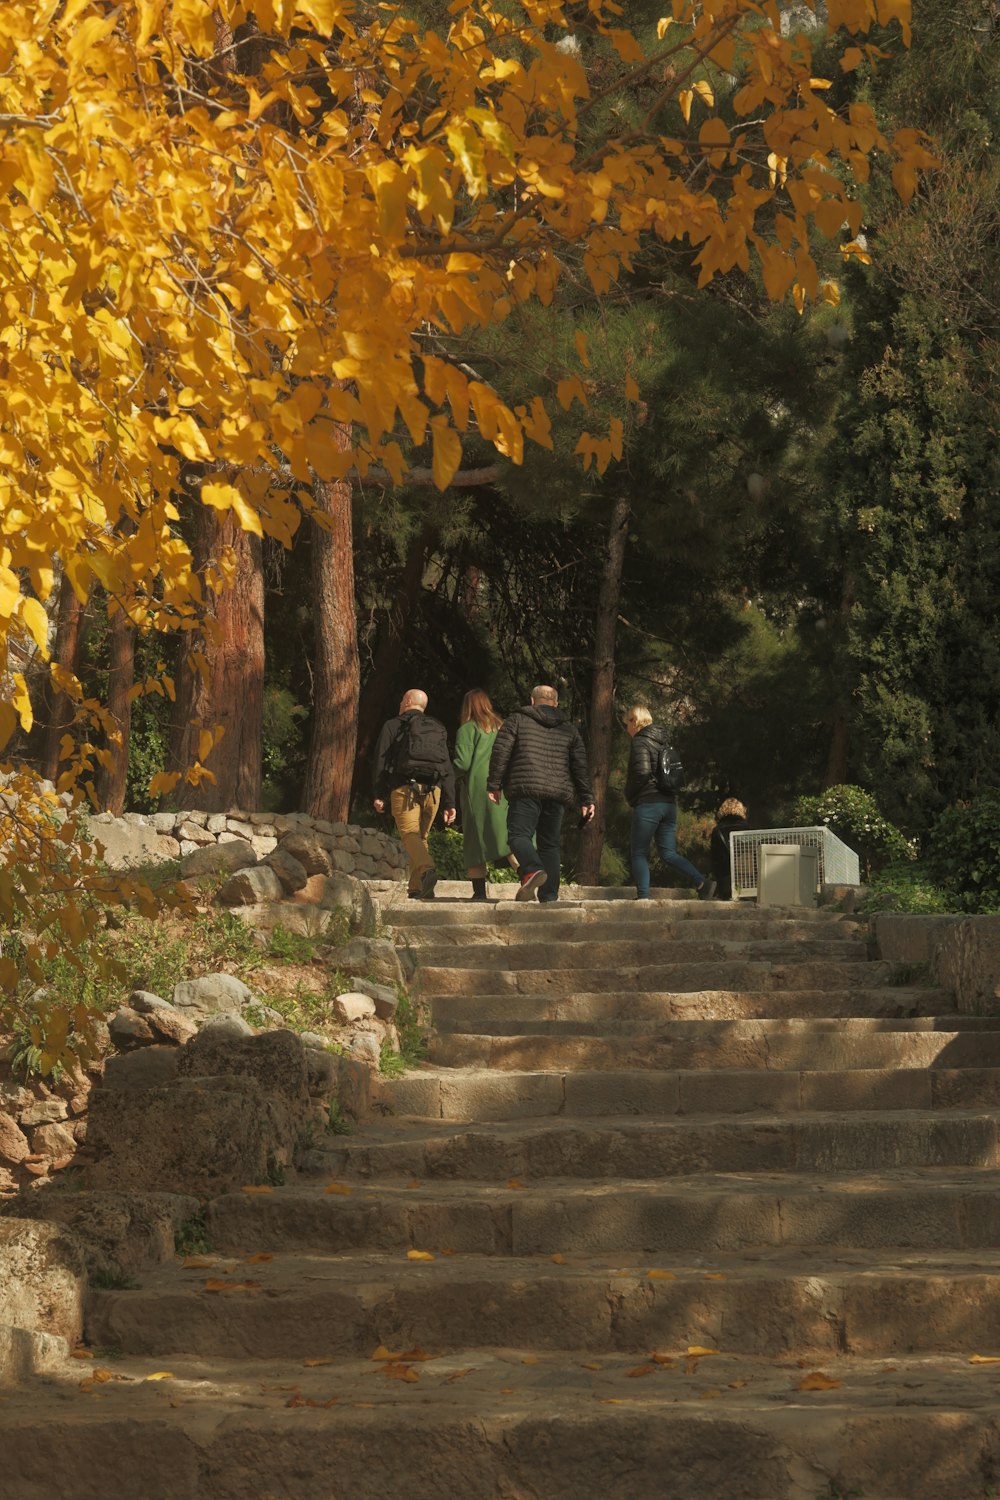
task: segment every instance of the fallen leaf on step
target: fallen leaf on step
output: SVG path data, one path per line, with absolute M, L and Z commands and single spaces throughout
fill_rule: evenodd
M 90 1377 L 94 1382 L 103 1383 L 110 1381 L 113 1377 L 112 1372 L 105 1368 L 98 1367 L 93 1370 Z
M 515 1388 L 506 1387 L 504 1388 L 500 1388 L 500 1394 L 515 1394 Z
M 303 1360 L 303 1365 L 308 1368 L 316 1368 L 329 1365 L 333 1362 L 327 1358 L 320 1358 L 318 1359 L 307 1359 Z
M 269 1194 L 273 1192 L 273 1188 L 269 1185 L 246 1185 L 241 1188 L 242 1192 L 250 1194 Z
M 422 1181 L 419 1179 L 411 1179 L 406 1185 L 408 1189 L 415 1189 L 422 1186 Z
M 379 1345 L 373 1353 L 371 1357 L 372 1361 L 389 1360 L 397 1360 L 399 1355 L 391 1352 L 383 1345 Z
M 674 1358 L 666 1354 L 653 1351 L 649 1354 L 648 1358 L 656 1364 L 665 1367 L 672 1367 L 674 1364 Z
M 249 1280 L 239 1282 L 210 1278 L 203 1283 L 203 1291 L 211 1293 L 254 1292 L 261 1290 L 261 1283 Z
M 76 1347 L 71 1352 L 70 1358 L 89 1360 L 94 1358 L 93 1351 L 82 1347 Z
M 1000 1363 L 1000 1356 L 984 1356 L 976 1354 L 972 1354 L 969 1358 L 969 1362 L 975 1364 L 993 1364 Z
M 738 1379 L 728 1383 L 729 1389 L 742 1389 L 747 1385 L 747 1381 L 744 1379 Z
M 700 1393 L 699 1399 L 705 1400 L 718 1399 L 722 1394 L 721 1390 L 714 1388 L 707 1388 Z
M 522 1357 L 521 1363 L 525 1365 L 537 1365 L 540 1361 L 538 1356 L 530 1355 Z
M 354 1189 L 349 1185 L 338 1182 L 333 1182 L 326 1186 L 324 1190 L 325 1194 L 330 1195 L 351 1195 Z
M 796 1387 L 797 1390 L 806 1392 L 833 1389 L 842 1386 L 842 1381 L 830 1378 L 822 1371 L 815 1371 L 803 1378 Z
M 647 1376 L 655 1371 L 657 1367 L 655 1363 L 646 1363 L 627 1371 L 628 1378 L 637 1378 Z
M 175 1378 L 172 1372 L 164 1371 L 159 1371 L 150 1374 L 143 1379 L 147 1382 L 154 1382 L 166 1380 L 171 1380 Z
M 245 1258 L 245 1264 L 267 1263 L 273 1260 L 273 1253 L 269 1252 L 258 1252 Z
M 650 1279 L 663 1279 L 676 1280 L 676 1276 L 671 1272 L 654 1268 L 647 1271 L 647 1277 Z M 629 1274 L 627 1273 L 615 1273 L 618 1274 Z
M 727 1278 L 725 1273 L 705 1273 L 703 1279 L 711 1281 L 725 1281 Z
M 599 1371 L 603 1369 L 602 1365 L 598 1363 L 586 1362 L 581 1365 L 582 1368 L 593 1371 Z
M 422 1250 L 411 1249 L 407 1253 L 407 1259 L 413 1261 L 432 1261 L 435 1257 L 433 1253 Z
M 445 1383 L 454 1383 L 474 1372 L 475 1367 L 470 1367 L 454 1372 L 445 1378 Z
M 559 1253 L 555 1253 L 550 1258 L 553 1263 L 559 1265 L 563 1265 L 567 1264 L 566 1257 Z
M 520 1179 L 512 1178 L 507 1181 L 506 1186 L 509 1189 L 519 1189 L 524 1187 L 524 1184 Z
M 201 1255 L 194 1255 L 188 1257 L 183 1260 L 182 1265 L 182 1269 L 206 1269 L 214 1267 L 216 1263 L 216 1257 Z
M 597 1398 L 604 1404 L 623 1404 L 622 1398 L 610 1398 L 604 1397 L 602 1398 Z
M 688 1346 L 686 1352 L 689 1357 L 706 1357 L 720 1354 L 717 1349 L 700 1346 Z
M 419 1380 L 419 1374 L 409 1366 L 399 1363 L 385 1363 L 381 1369 L 387 1378 L 409 1382 L 415 1382 Z
M 339 1397 L 335 1396 L 322 1400 L 310 1397 L 304 1397 L 297 1391 L 285 1404 L 288 1408 L 304 1407 L 318 1409 L 328 1409 L 339 1402 Z

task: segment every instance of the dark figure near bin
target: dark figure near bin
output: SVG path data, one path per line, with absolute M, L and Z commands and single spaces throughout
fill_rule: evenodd
M 736 798 L 729 798 L 722 803 L 717 814 L 717 821 L 712 833 L 710 843 L 710 859 L 713 876 L 717 884 L 717 897 L 722 900 L 730 900 L 732 896 L 731 869 L 731 850 L 730 839 L 732 832 L 748 827 L 746 806 Z

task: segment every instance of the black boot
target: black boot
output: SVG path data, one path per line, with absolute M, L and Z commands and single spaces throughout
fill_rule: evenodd
M 486 877 L 476 877 L 471 880 L 473 890 L 472 901 L 487 901 Z

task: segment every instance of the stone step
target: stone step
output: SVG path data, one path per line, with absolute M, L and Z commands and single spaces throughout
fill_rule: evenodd
M 842 1112 L 838 1076 L 812 1075 L 831 1085 L 825 1112 L 803 1101 L 800 1075 L 775 1073 L 682 1075 L 671 1096 L 666 1075 L 663 1104 L 679 1112 L 673 1119 L 636 1120 L 622 1113 L 620 1100 L 601 1093 L 595 1103 L 605 1106 L 599 1121 L 569 1117 L 542 1123 L 520 1119 L 484 1124 L 482 1111 L 463 1122 L 424 1121 L 367 1131 L 356 1139 L 338 1138 L 308 1154 L 305 1163 L 310 1172 L 353 1182 L 358 1188 L 398 1178 L 423 1181 L 466 1179 L 500 1184 L 512 1177 L 524 1182 L 551 1178 L 652 1180 L 705 1173 L 841 1173 L 954 1166 L 984 1168 L 1000 1165 L 1000 1073 L 998 1069 L 992 1107 L 983 1110 L 959 1109 L 933 1114 L 918 1107 L 878 1106 L 870 1096 L 851 1112 Z M 887 1094 L 892 1091 L 892 1073 L 884 1075 Z M 919 1083 L 920 1074 L 904 1075 Z
M 719 1032 L 698 1038 L 673 1036 L 668 1025 L 654 1030 L 632 1021 L 609 1023 L 599 1034 L 577 1033 L 555 1022 L 556 1032 L 501 1035 L 447 1032 L 431 1037 L 428 1056 L 434 1066 L 453 1069 L 486 1068 L 497 1070 L 715 1070 L 734 1069 L 809 1070 L 811 1074 L 877 1069 L 993 1070 L 1000 1067 L 1000 1032 L 893 1032 L 841 1035 L 834 1031 L 749 1037 Z M 936 1107 L 928 1093 L 922 1107 Z
M 113 1493 L 131 1500 L 332 1500 L 344 1496 L 410 1500 L 543 1500 L 646 1500 L 669 1493 L 673 1500 L 826 1500 L 855 1494 L 870 1500 L 984 1500 L 992 1483 L 998 1431 L 994 1366 L 970 1366 L 967 1351 L 891 1361 L 828 1356 L 820 1363 L 735 1355 L 689 1356 L 682 1345 L 647 1359 L 645 1349 L 591 1359 L 590 1351 L 462 1351 L 426 1361 L 338 1360 L 312 1369 L 302 1363 L 179 1359 L 124 1359 L 107 1368 L 112 1378 L 81 1393 L 81 1361 L 44 1384 L 30 1384 L 0 1405 L 5 1500 L 93 1500 Z M 821 1374 L 825 1390 L 802 1385 Z M 314 1357 L 322 1357 L 321 1329 Z
M 559 900 L 556 904 L 516 903 L 511 899 L 477 904 L 463 899 L 441 899 L 441 892 L 461 883 L 439 882 L 434 901 L 409 901 L 405 899 L 382 909 L 382 918 L 387 926 L 407 928 L 471 926 L 493 926 L 500 930 L 506 925 L 537 924 L 591 924 L 619 920 L 656 926 L 668 923 L 695 921 L 738 925 L 760 921 L 859 927 L 857 920 L 829 908 L 786 907 L 770 906 L 762 909 L 751 903 L 700 902 L 695 899 L 637 901 L 631 896 L 624 906 L 609 907 L 607 900 Z
M 652 1119 L 684 1113 L 738 1113 L 766 1109 L 789 1114 L 802 1111 L 917 1110 L 994 1110 L 1000 1106 L 998 1069 L 860 1068 L 827 1072 L 768 1069 L 726 1069 L 685 1072 L 642 1067 L 629 1070 L 559 1071 L 500 1069 L 436 1069 L 428 1066 L 397 1079 L 382 1080 L 377 1093 L 378 1107 L 394 1118 L 490 1123 L 556 1116 L 587 1118 L 639 1115 Z
M 895 966 L 887 961 L 863 962 L 817 961 L 809 962 L 740 961 L 736 960 L 638 965 L 627 963 L 612 968 L 588 967 L 584 970 L 587 993 L 678 993 L 745 990 L 768 991 L 867 988 L 893 984 Z M 419 991 L 424 998 L 441 995 L 571 995 L 581 989 L 581 971 L 554 967 L 508 970 L 490 967 L 420 966 L 418 973 Z
M 779 941 L 787 944 L 818 941 L 867 951 L 862 930 L 854 923 L 772 921 L 764 917 L 737 922 L 705 919 L 696 923 L 666 918 L 656 922 L 637 922 L 619 917 L 604 919 L 593 916 L 586 923 L 554 919 L 550 922 L 510 921 L 506 923 L 427 924 L 410 928 L 397 924 L 393 930 L 397 943 L 410 943 L 429 962 L 438 960 L 425 955 L 443 953 L 442 962 L 451 962 L 453 952 L 485 948 L 496 950 L 526 946 L 544 946 L 551 952 L 552 944 L 671 944 L 682 942 L 740 944 L 752 941 Z
M 499 946 L 487 945 L 421 944 L 415 951 L 421 971 L 440 969 L 506 971 L 521 970 L 570 970 L 617 969 L 632 972 L 637 968 L 668 964 L 716 964 L 726 962 L 764 962 L 781 965 L 817 962 L 833 965 L 852 962 L 868 965 L 866 944 L 843 940 L 765 938 L 728 941 L 702 940 L 699 929 L 699 938 L 668 941 L 659 936 L 640 941 L 625 937 L 602 940 L 562 941 L 557 944 L 546 934 L 543 940 Z
M 591 1026 L 600 1034 L 607 1025 L 620 1018 L 658 1026 L 677 1022 L 721 1024 L 770 1020 L 845 1020 L 863 1018 L 936 1018 L 950 1003 L 942 990 L 886 986 L 802 989 L 791 985 L 782 989 L 759 989 L 751 985 L 744 989 L 643 990 L 635 987 L 597 992 L 562 990 L 528 994 L 509 988 L 494 994 L 461 992 L 423 997 L 435 1026 L 446 1032 L 460 1030 L 482 1034 L 529 1034 L 534 1027 L 555 1022 L 576 1028 L 579 1022 Z
M 796 1251 L 695 1258 L 562 1256 L 559 1265 L 548 1259 L 441 1257 L 430 1263 L 408 1262 L 403 1254 L 342 1256 L 276 1255 L 271 1260 L 195 1257 L 206 1264 L 185 1269 L 178 1262 L 145 1274 L 138 1290 L 90 1292 L 85 1309 L 85 1340 L 128 1356 L 294 1360 L 369 1355 L 380 1345 L 395 1352 L 417 1348 L 440 1355 L 468 1349 L 587 1350 L 592 1355 L 698 1345 L 758 1357 L 890 1356 L 966 1350 L 973 1328 L 977 1347 L 1000 1350 L 1000 1255 L 987 1253 L 973 1260 L 952 1256 L 821 1251 L 810 1246 Z
M 321 1184 L 221 1195 L 206 1208 L 209 1241 L 224 1253 L 318 1251 L 336 1254 L 359 1250 L 495 1255 L 618 1254 L 628 1251 L 698 1254 L 808 1245 L 870 1249 L 887 1247 L 965 1252 L 1000 1248 L 1000 1209 L 995 1170 L 952 1168 L 880 1171 L 876 1174 L 721 1174 L 653 1181 L 595 1182 L 550 1179 L 518 1187 L 463 1181 L 413 1185 L 400 1181 L 330 1193 Z

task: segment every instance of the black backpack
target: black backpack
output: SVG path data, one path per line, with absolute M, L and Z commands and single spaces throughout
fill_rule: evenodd
M 684 768 L 676 751 L 667 743 L 659 746 L 653 768 L 653 779 L 659 792 L 671 796 L 683 787 L 685 780 Z
M 401 773 L 427 783 L 440 784 L 449 759 L 446 729 L 439 721 L 422 713 L 414 713 L 404 719 L 392 747 L 390 770 L 394 773 Z

